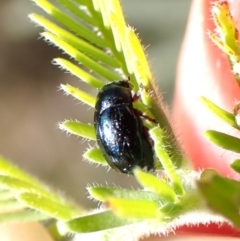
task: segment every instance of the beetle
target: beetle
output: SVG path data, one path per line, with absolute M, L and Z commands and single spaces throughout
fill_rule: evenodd
M 146 168 L 148 171 L 154 169 L 154 156 L 151 143 L 139 113 L 133 106 L 134 98 L 132 94 L 132 86 L 127 79 L 109 83 L 103 86 L 98 93 L 95 106 L 94 121 L 94 125 L 97 141 L 98 144 L 108 164 L 114 169 L 123 173 L 132 174 L 132 172 L 135 167 Z

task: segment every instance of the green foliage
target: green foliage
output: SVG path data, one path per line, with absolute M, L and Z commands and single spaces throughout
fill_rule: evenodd
M 117 216 L 111 211 L 105 211 L 94 214 L 92 214 L 78 218 L 77 218 L 65 223 L 59 223 L 58 226 L 62 229 L 71 230 L 72 232 L 79 233 L 88 233 L 105 230 L 123 226 L 130 224 L 131 224 L 131 220 L 121 218 Z
M 240 79 L 239 77 L 240 71 L 238 66 L 240 58 L 240 47 L 239 49 L 240 44 L 239 31 L 237 27 L 237 22 L 234 18 L 231 10 L 228 1 L 216 1 L 211 8 L 212 12 L 213 20 L 215 24 L 215 32 L 209 31 L 208 33 L 211 40 L 228 56 L 231 66 L 232 72 L 236 81 L 240 84 Z
M 240 182 L 228 178 L 222 177 L 215 171 L 209 170 L 205 170 L 202 174 L 202 176 L 198 184 L 199 189 L 209 205 L 214 211 L 219 213 L 231 221 L 235 226 L 240 227 L 239 202 L 238 198 L 240 193 Z M 237 29 L 237 25 L 231 13 L 228 1 L 217 1 L 212 8 L 212 14 L 214 22 L 216 26 L 216 32 L 209 31 L 209 36 L 216 45 L 225 53 L 226 53 L 229 59 L 233 76 L 239 85 L 239 64 L 240 54 L 239 50 L 240 48 L 239 33 Z M 221 131 L 209 130 L 205 132 L 206 138 L 220 147 L 231 152 L 240 153 L 240 138 L 229 134 L 223 133 Z M 221 108 L 213 103 L 205 97 L 201 97 L 202 102 L 206 105 L 207 108 L 229 126 L 236 129 L 239 133 L 240 128 L 239 123 L 239 103 L 233 108 L 233 112 L 231 113 Z M 240 173 L 240 160 L 236 160 L 232 162 L 231 166 L 236 172 Z
M 56 221 L 56 228 L 58 235 L 64 235 L 69 232 L 86 233 L 104 230 L 108 230 L 109 236 L 109 229 L 134 224 L 145 222 L 150 219 L 152 223 L 160 223 L 164 224 L 179 215 L 184 213 L 190 208 L 198 208 L 199 204 L 198 200 L 199 198 L 197 192 L 192 196 L 182 195 L 182 197 L 176 194 L 170 182 L 165 179 L 161 180 L 154 176 L 139 169 L 135 170 L 135 174 L 138 181 L 146 190 L 131 190 L 118 188 L 104 187 L 89 187 L 88 191 L 92 198 L 105 203 L 111 210 L 99 210 L 95 213 L 89 212 L 68 200 L 61 195 L 48 188 L 32 177 L 26 174 L 2 158 L 0 160 L 0 206 L 4 209 L 5 213 L 0 215 L 0 222 L 30 221 L 50 219 L 54 218 Z M 8 206 L 9 212 L 5 211 Z M 192 192 L 192 188 L 187 187 Z M 144 230 L 147 234 L 148 229 Z M 142 229 L 140 234 L 144 233 Z M 185 200 L 188 200 L 188 205 Z
M 236 171 L 238 173 L 240 173 L 240 159 L 236 159 L 238 160 L 233 161 L 231 164 L 232 169 Z
M 142 186 L 146 189 L 156 193 L 162 198 L 165 199 L 170 202 L 174 202 L 173 203 L 177 201 L 177 197 L 172 187 L 168 185 L 165 181 L 160 179 L 157 177 L 145 172 L 139 171 L 141 170 L 136 169 L 134 172 L 134 174 L 136 178 Z
M 1 212 L 0 218 L 0 222 L 32 221 L 49 219 L 53 217 L 62 220 L 68 220 L 80 215 L 83 209 L 68 201 L 63 197 L 55 193 L 51 190 L 36 180 L 2 158 L 0 158 L 0 202 L 0 206 L 4 212 Z
M 65 121 L 60 124 L 59 123 L 59 128 L 64 130 L 68 132 L 69 133 L 77 135 L 90 140 L 96 140 L 96 137 L 93 125 L 88 124 L 80 122 L 72 121 Z
M 106 82 L 129 78 L 134 88 L 134 92 L 140 92 L 140 100 L 134 106 L 156 120 L 158 125 L 145 120 L 144 124 L 150 129 L 149 134 L 153 141 L 157 169 L 161 169 L 161 179 L 152 173 L 148 173 L 139 169 L 134 170 L 134 174 L 138 183 L 144 188 L 140 190 L 131 190 L 112 187 L 88 187 L 88 192 L 93 199 L 99 201 L 103 204 L 102 208 L 91 212 L 70 201 L 12 165 L 2 158 L 0 160 L 0 209 L 6 202 L 10 211 L 0 215 L 0 221 L 5 222 L 22 220 L 26 221 L 50 219 L 55 219 L 56 223 L 54 230 L 62 237 L 68 232 L 77 233 L 89 233 L 100 231 L 104 240 L 117 240 L 115 235 L 119 232 L 121 241 L 123 231 L 126 227 L 130 227 L 125 235 L 133 239 L 151 233 L 158 233 L 160 227 L 167 231 L 167 226 L 173 229 L 178 225 L 173 222 L 181 217 L 184 225 L 190 221 L 184 222 L 184 215 L 192 211 L 197 211 L 204 208 L 202 196 L 206 198 L 214 209 L 231 220 L 239 226 L 239 218 L 235 212 L 238 207 L 236 200 L 239 190 L 237 182 L 215 175 L 207 179 L 201 179 L 198 184 L 202 197 L 196 188 L 195 182 L 198 178 L 198 173 L 182 167 L 184 163 L 184 156 L 178 144 L 155 87 L 151 73 L 142 47 L 138 38 L 133 29 L 126 25 L 118 0 L 60 0 L 54 5 L 48 0 L 34 0 L 53 20 L 48 19 L 38 14 L 31 14 L 30 19 L 45 29 L 41 36 L 65 52 L 72 60 L 61 58 L 54 59 L 54 63 L 66 70 L 94 89 L 101 88 Z M 96 139 L 93 125 L 75 121 L 64 121 L 58 125 L 63 131 L 92 140 Z M 61 85 L 62 91 L 91 107 L 95 106 L 96 98 L 90 94 L 70 85 Z M 204 103 L 220 117 L 233 127 L 239 129 L 232 114 L 224 111 L 203 97 Z M 91 148 L 82 156 L 92 163 L 108 166 L 99 148 Z M 221 146 L 230 149 L 222 137 L 223 133 L 209 131 L 207 135 L 209 139 L 213 140 Z M 216 195 L 225 201 L 216 202 L 213 197 L 216 189 Z M 229 189 L 226 196 L 221 189 L 221 185 Z M 232 168 L 239 171 L 239 163 L 236 161 Z M 224 209 L 224 202 L 232 205 L 230 209 Z M 232 140 L 231 145 L 237 146 L 237 141 L 227 137 Z M 233 193 L 235 197 L 228 197 Z M 190 222 L 199 222 L 191 219 Z
M 206 98 L 205 97 L 201 97 L 200 100 L 205 104 L 208 109 L 212 111 L 215 115 L 232 127 L 240 130 L 240 128 L 237 124 L 235 119 L 235 115 L 232 113 L 226 111 L 216 105 L 212 102 Z
M 240 205 L 239 201 L 240 189 L 240 182 L 228 178 L 222 177 L 215 173 L 210 171 L 210 174 L 204 173 L 201 175 L 208 178 L 201 178 L 198 184 L 199 188 L 201 192 L 208 202 L 211 208 L 216 212 L 220 213 L 226 217 L 230 220 L 238 227 L 240 227 L 240 218 L 239 211 Z M 205 170 L 205 172 L 209 172 L 209 170 Z
M 215 211 L 221 214 L 233 222 L 236 226 L 240 227 L 240 216 L 238 211 L 239 207 L 238 201 L 236 200 L 240 193 L 240 182 L 232 180 L 228 178 L 221 177 L 220 175 L 211 172 L 210 170 L 205 170 L 205 173 L 202 174 L 204 176 L 209 176 L 206 178 L 202 178 L 198 184 L 200 190 L 204 197 L 207 201 L 209 206 Z M 218 131 L 214 130 L 207 130 L 205 133 L 206 138 L 220 147 L 226 150 L 231 151 L 236 153 L 240 153 L 240 140 L 238 137 Z M 232 113 L 227 112 L 211 102 L 211 101 L 203 97 L 202 98 L 203 103 L 217 116 L 227 124 L 232 127 L 238 130 L 240 129 L 236 121 L 236 116 Z M 240 163 L 238 159 L 232 162 L 231 166 L 236 172 L 240 173 Z M 210 172 L 210 175 L 206 174 Z

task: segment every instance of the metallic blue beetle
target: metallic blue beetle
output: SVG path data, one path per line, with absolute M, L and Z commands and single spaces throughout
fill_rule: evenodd
M 154 164 L 153 151 L 149 139 L 144 127 L 138 111 L 133 108 L 133 97 L 131 92 L 132 88 L 131 84 L 126 80 L 112 82 L 107 84 L 99 91 L 95 107 L 94 121 L 94 125 L 98 144 L 103 153 L 104 156 L 110 166 L 114 169 L 123 173 L 131 174 L 134 167 L 146 168 L 148 170 L 154 169 Z

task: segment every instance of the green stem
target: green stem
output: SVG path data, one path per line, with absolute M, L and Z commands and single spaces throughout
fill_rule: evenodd
M 165 148 L 168 154 L 171 158 L 176 166 L 176 167 L 180 168 L 184 163 L 183 162 L 185 159 L 184 153 L 183 153 L 181 148 L 175 135 L 174 131 L 170 122 L 164 110 L 162 101 L 160 99 L 156 93 L 156 89 L 153 94 L 154 96 L 150 98 L 149 99 L 149 108 L 150 110 L 153 114 L 160 126 L 160 128 L 164 130 L 165 135 L 166 139 L 165 138 L 166 145 L 165 143 Z M 150 89 L 155 89 L 152 85 Z

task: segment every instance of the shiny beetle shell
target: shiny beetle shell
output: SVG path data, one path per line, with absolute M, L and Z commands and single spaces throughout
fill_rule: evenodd
M 94 125 L 98 144 L 103 153 L 104 156 L 110 166 L 114 169 L 123 173 L 132 174 L 133 168 L 138 167 L 150 170 L 154 168 L 153 150 L 139 114 L 133 107 L 133 99 L 131 91 L 131 86 L 129 82 L 125 80 L 107 83 L 99 92 L 96 101 L 94 119 Z

